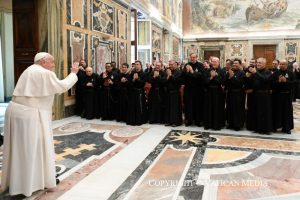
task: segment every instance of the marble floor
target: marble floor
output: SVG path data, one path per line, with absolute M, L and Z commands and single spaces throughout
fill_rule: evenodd
M 61 182 L 53 191 L 39 191 L 27 199 L 46 200 L 119 200 L 123 199 L 130 200 L 216 200 L 240 200 L 245 199 L 268 200 L 293 200 L 300 199 L 300 101 L 294 104 L 294 112 L 295 128 L 290 135 L 278 133 L 273 133 L 269 135 L 260 135 L 244 130 L 238 132 L 225 129 L 218 131 L 212 131 L 193 126 L 189 127 L 181 126 L 176 128 L 159 125 L 146 124 L 142 126 L 126 126 L 125 124 L 112 121 L 86 120 L 79 117 L 72 117 L 53 122 L 53 127 L 56 156 L 56 170 Z M 23 199 L 19 196 L 11 197 L 5 193 L 0 196 L 0 199 Z

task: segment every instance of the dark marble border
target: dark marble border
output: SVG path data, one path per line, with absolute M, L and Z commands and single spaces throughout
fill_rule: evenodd
M 189 168 L 185 178 L 183 186 L 181 187 L 179 195 L 180 199 L 193 200 L 202 199 L 202 198 L 204 187 L 203 185 L 196 185 L 199 173 L 202 167 L 202 163 L 204 155 L 206 149 L 206 145 L 202 147 L 197 149 Z
M 162 151 L 164 149 L 165 145 L 163 144 L 158 144 L 156 147 L 143 161 L 130 175 L 119 187 L 108 199 L 108 200 L 112 200 L 121 199 L 127 194 L 140 178 L 142 174 L 146 171 L 153 162 Z
M 253 135 L 238 135 L 232 134 L 218 133 L 214 133 L 208 132 L 212 135 L 211 136 L 217 135 L 215 136 L 223 136 L 238 137 L 244 137 L 258 139 L 262 139 L 277 140 L 292 141 L 300 141 L 299 139 L 298 139 L 282 138 L 261 136 Z M 207 131 L 202 132 L 204 133 Z
M 132 188 L 149 167 L 154 161 L 157 157 L 167 145 L 173 145 L 174 148 L 181 149 L 186 149 L 192 147 L 196 147 L 197 149 L 189 168 L 184 183 L 189 183 L 181 189 L 180 195 L 185 197 L 186 199 L 193 200 L 199 199 L 199 195 L 202 197 L 203 190 L 203 186 L 196 185 L 196 183 L 204 154 L 206 148 L 207 142 L 215 140 L 213 138 L 209 138 L 209 132 L 203 133 L 196 131 L 175 130 L 171 130 L 161 141 L 154 149 L 143 161 L 131 174 L 119 187 L 108 199 L 109 200 L 123 199 L 126 195 Z M 191 143 L 186 143 L 182 145 L 177 141 L 173 141 L 173 137 L 177 132 L 185 133 L 189 133 L 189 132 L 193 135 L 197 135 L 205 141 L 200 143 L 196 145 L 192 145 Z M 193 194 L 193 198 L 189 197 Z
M 300 156 L 300 152 L 285 151 L 264 149 L 248 148 L 229 146 L 219 146 L 216 144 L 214 144 L 215 138 L 212 136 L 227 136 L 247 138 L 265 139 L 272 140 L 299 141 L 295 139 L 277 138 L 258 136 L 238 135 L 219 133 L 213 133 L 205 131 L 203 132 L 198 131 L 178 130 L 171 130 L 165 137 L 136 169 L 120 186 L 109 198 L 109 200 L 123 199 L 149 167 L 166 146 L 167 145 L 173 145 L 174 148 L 181 149 L 186 149 L 192 147 L 197 148 L 196 152 L 189 167 L 188 171 L 184 180 L 184 185 L 180 188 L 180 192 L 178 197 L 187 200 L 197 200 L 202 198 L 204 187 L 205 186 L 196 184 L 200 170 L 202 169 L 213 168 L 220 168 L 236 166 L 248 163 L 256 159 L 264 153 L 284 155 Z M 223 149 L 229 150 L 246 151 L 253 152 L 246 157 L 232 162 L 216 164 L 202 164 L 203 158 L 204 157 L 206 148 Z M 181 144 L 173 141 L 174 137 L 177 133 L 187 133 L 190 132 L 194 135 L 198 134 L 199 135 L 198 139 L 201 138 L 203 139 L 197 144 L 193 144 L 189 142 L 183 145 L 179 145 Z
M 231 150 L 248 151 L 261 151 L 263 153 L 276 154 L 283 155 L 300 156 L 300 152 L 288 151 L 281 150 L 283 151 L 277 150 L 261 149 L 246 147 L 245 148 L 243 147 L 224 146 L 210 145 L 206 146 L 209 148 L 222 149 Z

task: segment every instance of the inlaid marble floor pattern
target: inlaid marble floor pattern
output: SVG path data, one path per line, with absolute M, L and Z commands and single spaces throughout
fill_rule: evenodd
M 300 199 L 300 107 L 298 102 L 294 107 L 295 128 L 291 135 L 276 133 L 269 135 L 260 135 L 244 130 L 236 132 L 225 129 L 218 131 L 205 130 L 201 127 L 186 127 L 182 126 L 174 128 L 160 125 L 127 126 L 113 121 L 85 120 L 78 117 L 73 117 L 53 122 L 53 127 L 56 156 L 56 170 L 61 182 L 54 191 L 39 191 L 27 199 L 48 200 L 56 199 L 63 200 L 119 200 L 123 199 L 134 200 L 194 200 L 198 199 L 221 200 L 259 199 L 290 200 Z M 23 199 L 20 197 L 10 197 L 4 193 L 0 199 Z

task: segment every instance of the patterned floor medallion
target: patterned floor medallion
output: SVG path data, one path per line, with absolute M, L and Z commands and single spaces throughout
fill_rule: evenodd
M 112 135 L 118 137 L 131 137 L 139 135 L 143 133 L 143 129 L 138 127 L 133 127 L 129 126 L 127 127 L 126 127 L 114 130 L 113 132 L 112 130 Z
M 108 149 L 112 147 L 114 144 L 104 139 L 104 133 L 98 133 L 87 131 L 83 132 L 70 135 L 60 136 L 54 136 L 55 148 L 56 158 L 57 170 L 57 174 L 61 175 L 90 157 L 94 155 L 99 155 L 104 152 Z

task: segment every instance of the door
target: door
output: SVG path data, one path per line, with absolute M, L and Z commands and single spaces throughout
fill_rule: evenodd
M 14 44 L 14 62 L 15 82 L 16 85 L 18 79 L 23 71 L 29 66 L 34 63 L 33 62 L 34 57 L 38 50 L 38 34 L 37 11 L 37 4 L 36 0 L 13 0 L 13 22 Z
M 204 50 L 204 60 L 209 60 L 209 59 L 211 56 L 220 58 L 220 51 L 218 50 Z
M 253 48 L 253 54 L 255 59 L 259 58 L 260 57 L 266 58 L 266 67 L 270 68 L 271 66 L 272 68 L 272 62 L 276 57 L 276 45 L 254 45 Z

